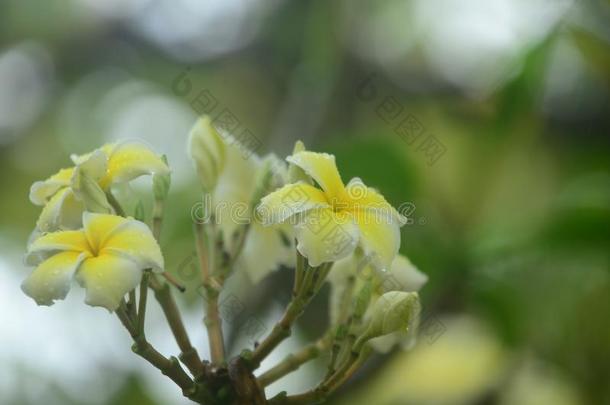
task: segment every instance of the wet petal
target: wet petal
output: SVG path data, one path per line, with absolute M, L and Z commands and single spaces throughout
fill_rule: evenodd
M 120 304 L 122 298 L 140 283 L 143 271 L 134 261 L 110 254 L 105 254 L 97 257 L 92 257 L 85 260 L 81 265 L 76 275 L 76 279 L 82 287 L 86 289 L 86 301 L 87 305 L 104 307 L 110 311 L 116 310 Z
M 308 151 L 303 151 L 288 157 L 287 161 L 301 168 L 318 183 L 328 196 L 330 200 L 337 200 L 342 201 L 345 197 L 345 188 L 337 168 L 334 156 L 326 153 L 319 153 Z
M 353 213 L 360 232 L 360 244 L 366 256 L 371 257 L 371 264 L 378 269 L 383 270 L 388 270 L 397 254 L 400 246 L 400 223 L 395 218 L 383 214 L 375 210 L 363 210 Z
M 55 251 L 69 251 L 82 253 L 83 252 L 90 252 L 90 247 L 83 231 L 81 230 L 75 230 L 71 231 L 61 231 L 49 233 L 43 235 L 32 242 L 29 247 L 29 254 L 33 253 Z
M 304 213 L 300 223 L 295 228 L 295 232 L 298 243 L 297 248 L 301 254 L 307 258 L 311 266 L 318 266 L 323 263 L 335 261 L 345 257 L 352 253 L 357 245 L 359 238 L 359 233 L 358 228 L 349 214 L 341 213 L 335 213 L 331 208 L 316 208 L 308 211 Z
M 162 174 L 166 174 L 170 173 L 170 169 L 160 157 L 145 145 L 135 142 L 126 142 L 115 147 L 109 156 L 108 161 L 108 171 L 106 177 L 99 182 L 103 189 L 113 183 L 118 183 L 127 182 L 136 178 L 142 175 L 155 173 Z
M 384 198 L 376 189 L 366 186 L 360 178 L 353 178 L 346 187 L 347 195 L 349 199 L 348 207 L 352 210 L 367 210 L 374 209 L 385 215 L 394 217 L 396 219 L 403 225 L 405 224 L 407 219 L 403 216 L 390 204 Z
M 321 190 L 302 182 L 293 184 L 289 184 L 273 192 L 262 198 L 257 210 L 260 218 L 263 224 L 269 224 L 280 223 L 294 215 L 315 208 L 330 207 L 324 194 Z
M 41 263 L 28 277 L 23 283 L 21 287 L 24 293 L 34 299 L 38 305 L 52 305 L 55 300 L 63 300 L 69 291 L 73 276 L 84 256 L 77 252 L 62 252 L 52 256 Z
M 68 168 L 66 169 L 62 169 L 54 175 L 43 181 L 36 181 L 31 187 L 29 197 L 32 203 L 42 206 L 46 204 L 60 189 L 69 186 L 74 168 Z
M 82 223 L 82 214 L 84 210 L 84 204 L 77 198 L 69 187 L 65 187 L 56 193 L 43 208 L 37 222 L 37 227 L 43 232 L 51 232 L 63 229 L 77 229 L 81 227 Z
M 105 239 L 101 248 L 100 254 L 111 253 L 131 260 L 138 264 L 141 268 L 150 268 L 157 271 L 162 272 L 164 268 L 164 262 L 160 247 L 146 224 L 136 220 L 128 219 L 118 227 Z
M 96 252 L 100 251 L 106 241 L 118 228 L 120 226 L 128 221 L 128 219 L 119 216 L 108 214 L 102 214 L 85 212 L 83 215 L 83 224 L 86 237 L 92 249 Z

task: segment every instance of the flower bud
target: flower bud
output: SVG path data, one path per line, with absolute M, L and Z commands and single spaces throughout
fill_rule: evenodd
M 414 292 L 391 291 L 382 295 L 374 304 L 370 314 L 368 326 L 361 339 L 368 340 L 396 332 L 406 331 L 413 326 L 417 319 L 420 311 L 420 306 L 418 294 Z
M 199 179 L 203 188 L 207 191 L 211 191 L 215 188 L 220 174 L 225 164 L 226 146 L 221 136 L 211 123 L 211 119 L 207 116 L 204 116 L 196 122 L 189 135 L 188 153 L 195 167 Z
M 153 193 L 156 200 L 165 200 L 168 194 L 171 183 L 171 173 L 155 173 L 153 176 Z M 166 165 L 168 165 L 168 161 L 164 154 L 161 158 Z

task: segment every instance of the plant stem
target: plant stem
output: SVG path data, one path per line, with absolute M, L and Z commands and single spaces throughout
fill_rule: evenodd
M 138 320 L 137 328 L 137 332 L 142 335 L 144 334 L 145 319 L 147 302 L 148 292 L 148 283 L 150 275 L 149 270 L 146 270 L 143 275 L 140 286 L 140 291 L 139 304 L 137 314 L 137 322 Z
M 194 382 L 184 371 L 176 358 L 166 358 L 147 342 L 144 334 L 140 334 L 131 321 L 125 305 L 123 304 L 116 311 L 118 317 L 127 330 L 134 341 L 132 349 L 135 353 L 146 360 L 177 384 L 182 390 L 185 396 L 191 396 L 195 388 Z
M 315 342 L 308 345 L 303 348 L 298 352 L 287 356 L 278 364 L 263 374 L 258 379 L 259 383 L 263 388 L 278 380 L 288 374 L 296 370 L 305 363 L 319 356 L 323 352 L 328 349 L 331 339 L 331 334 L 327 333 Z
M 270 333 L 253 352 L 250 359 L 250 364 L 253 369 L 258 368 L 263 360 L 284 340 L 291 335 L 291 329 L 293 324 L 301 315 L 309 303 L 319 290 L 319 288 L 330 269 L 331 263 L 326 263 L 316 268 L 311 268 L 307 270 L 300 289 L 288 304 L 282 317 L 276 324 Z M 295 276 L 295 284 L 297 279 Z
M 195 377 L 203 375 L 204 371 L 204 366 L 196 350 L 192 345 L 185 328 L 178 308 L 170 290 L 168 284 L 163 285 L 153 273 L 146 280 L 147 285 L 153 289 L 156 299 L 160 305 L 176 341 L 181 351 L 180 358 Z M 153 235 L 158 242 L 160 241 L 160 235 L 163 216 L 163 200 L 155 199 L 153 211 Z M 140 304 L 146 304 L 147 293 L 145 289 L 141 289 Z M 144 322 L 144 314 L 142 314 L 141 319 L 138 320 L 138 326 L 143 328 Z M 165 272 L 163 274 L 168 281 L 172 281 Z
M 354 375 L 370 355 L 371 351 L 368 346 L 364 346 L 358 351 L 352 351 L 349 361 L 344 364 L 331 378 L 325 380 L 315 388 L 304 393 L 292 396 L 278 395 L 268 401 L 268 405 L 295 405 L 316 404 L 324 402 L 330 394 L 334 392 L 350 378 Z
M 116 214 L 120 216 L 125 217 L 125 212 L 124 210 L 116 198 L 111 191 L 107 191 L 106 194 L 107 199 L 110 204 L 115 211 Z
M 167 284 L 161 286 L 156 282 L 150 282 L 151 286 L 154 290 L 155 296 L 162 309 L 181 352 L 180 358 L 196 378 L 203 373 L 203 365 L 196 350 L 191 343 L 185 328 L 179 311 L 175 301 L 172 296 L 170 288 Z
M 197 223 L 195 227 L 196 245 L 202 277 L 203 286 L 205 290 L 206 299 L 207 303 L 206 308 L 206 315 L 204 320 L 207 330 L 212 363 L 218 365 L 224 361 L 224 340 L 221 321 L 218 306 L 218 301 L 222 284 L 222 279 L 216 280 L 212 275 L 210 267 L 215 265 L 213 252 L 215 249 L 215 232 L 212 232 L 213 236 L 209 244 L 210 250 L 206 250 L 206 244 L 205 231 L 203 224 Z

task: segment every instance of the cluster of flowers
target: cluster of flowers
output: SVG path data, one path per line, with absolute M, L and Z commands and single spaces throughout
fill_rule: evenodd
M 279 267 L 296 268 L 294 297 L 299 303 L 289 309 L 282 326 L 293 321 L 326 279 L 332 284 L 331 307 L 332 328 L 319 343 L 323 349 L 333 348 L 333 360 L 339 368 L 342 355 L 364 347 L 386 351 L 399 344 L 407 347 L 413 343 L 420 310 L 417 292 L 427 280 L 406 257 L 399 255 L 400 228 L 407 221 L 378 191 L 365 185 L 359 177 L 343 184 L 333 155 L 309 151 L 298 141 L 292 154 L 283 161 L 272 154 L 262 157 L 252 154 L 244 158 L 242 145 L 230 135 L 218 130 L 209 117 L 201 117 L 189 134 L 188 149 L 204 194 L 211 202 L 210 210 L 223 218 L 214 231 L 225 251 L 233 253 L 230 271 L 244 271 L 255 284 Z M 115 192 L 134 179 L 143 175 L 152 175 L 154 200 L 164 200 L 168 194 L 171 173 L 165 159 L 140 142 L 124 142 L 104 146 L 86 155 L 72 156 L 73 166 L 31 186 L 30 201 L 43 207 L 28 245 L 26 263 L 36 267 L 22 285 L 23 291 L 41 305 L 48 305 L 65 298 L 74 279 L 86 290 L 86 304 L 116 311 L 141 282 L 145 272 L 164 273 L 164 261 L 154 228 L 142 221 L 144 215 L 127 216 Z M 255 365 L 282 340 L 276 328 L 254 353 Z M 231 220 L 231 215 L 217 214 L 240 203 L 248 224 Z M 280 375 L 261 376 L 265 386 Z M 397 282 L 389 284 L 383 281 L 389 272 Z

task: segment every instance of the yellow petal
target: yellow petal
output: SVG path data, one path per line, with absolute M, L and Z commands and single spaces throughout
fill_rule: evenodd
M 70 157 L 73 163 L 76 165 L 80 164 L 90 159 L 90 158 L 97 150 L 102 151 L 108 158 L 117 145 L 116 143 L 108 143 L 99 148 L 92 152 L 80 155 L 72 154 Z
M 54 301 L 64 299 L 69 291 L 72 278 L 84 256 L 77 252 L 62 252 L 52 256 L 40 264 L 28 277 L 23 283 L 21 287 L 24 293 L 34 299 L 38 305 L 52 305 Z
M 99 252 L 104 245 L 105 241 L 123 224 L 127 223 L 127 219 L 116 215 L 85 212 L 83 215 L 83 220 L 84 232 L 89 243 L 94 252 L 95 253 Z
M 105 254 L 97 257 L 91 257 L 85 260 L 81 265 L 76 275 L 76 279 L 86 290 L 86 301 L 87 305 L 104 307 L 110 311 L 116 310 L 120 304 L 122 298 L 139 284 L 142 276 L 142 270 L 137 264 L 130 260 L 117 256 L 109 254 Z
M 353 252 L 358 243 L 359 235 L 358 228 L 348 213 L 335 213 L 331 208 L 317 208 L 305 212 L 301 221 L 295 228 L 295 232 L 298 243 L 297 248 L 301 254 L 307 258 L 310 265 L 318 267 L 321 263 L 336 261 L 345 257 Z
M 99 254 L 111 253 L 133 261 L 141 268 L 150 268 L 161 273 L 164 268 L 164 262 L 160 247 L 146 224 L 136 220 L 128 219 L 114 230 L 104 241 Z
M 42 206 L 46 204 L 49 200 L 52 197 L 62 188 L 69 186 L 74 168 L 68 168 L 66 169 L 62 169 L 57 173 L 45 180 L 35 182 L 31 187 L 29 197 L 32 203 Z
M 315 208 L 319 208 L 330 207 L 323 192 L 316 188 L 303 182 L 293 184 L 289 184 L 273 192 L 262 198 L 257 210 L 262 223 L 269 224 L 280 223 L 294 215 Z
M 318 183 L 328 196 L 330 201 L 342 201 L 345 197 L 345 187 L 342 181 L 336 165 L 335 158 L 333 155 L 308 151 L 303 151 L 288 157 L 287 161 L 301 168 Z
M 392 205 L 388 203 L 382 195 L 375 189 L 365 185 L 360 178 L 353 178 L 346 187 L 348 199 L 348 209 L 353 210 L 374 209 L 388 216 L 391 216 L 397 219 L 403 226 L 406 222 L 406 218 L 399 213 Z
M 374 210 L 361 210 L 353 214 L 360 230 L 360 244 L 366 256 L 370 257 L 372 265 L 378 269 L 383 269 L 388 270 L 397 254 L 400 246 L 400 223 L 394 218 Z
M 45 252 L 52 251 L 69 251 L 81 253 L 84 252 L 90 252 L 90 247 L 83 231 L 81 230 L 74 230 L 72 231 L 59 231 L 45 234 L 32 242 L 29 247 L 29 253 Z
M 105 188 L 114 183 L 121 183 L 130 181 L 142 175 L 155 173 L 162 174 L 169 174 L 170 170 L 161 157 L 144 145 L 136 142 L 126 142 L 115 147 L 110 154 L 108 160 L 108 171 L 106 176 L 100 181 L 100 185 Z
M 73 192 L 69 187 L 65 187 L 57 192 L 44 207 L 37 221 L 37 227 L 43 232 L 51 232 L 63 229 L 77 229 L 81 227 L 82 223 L 82 214 L 84 210 L 84 206 L 82 202 L 77 199 Z

